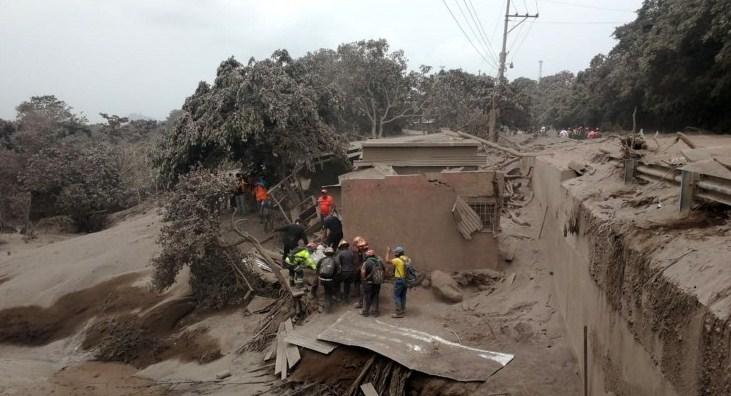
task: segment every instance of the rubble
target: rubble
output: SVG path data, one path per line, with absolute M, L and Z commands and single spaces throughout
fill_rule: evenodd
M 459 287 L 459 284 L 448 274 L 438 270 L 431 272 L 430 282 L 431 288 L 436 296 L 445 301 L 451 303 L 457 303 L 463 301 L 463 295 Z

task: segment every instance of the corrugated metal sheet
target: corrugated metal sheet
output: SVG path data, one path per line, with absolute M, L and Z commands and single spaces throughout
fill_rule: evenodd
M 513 359 L 513 355 L 485 350 L 462 345 L 423 331 L 404 327 L 400 321 L 398 326 L 383 320 L 363 317 L 351 311 L 344 314 L 330 327 L 319 334 L 318 339 L 345 345 L 365 348 L 389 358 L 410 369 L 431 375 L 462 381 L 485 381 Z
M 466 202 L 462 197 L 458 196 L 453 206 L 452 211 L 454 217 L 457 222 L 457 228 L 464 238 L 471 241 L 471 235 L 476 232 L 480 231 L 484 228 L 482 222 L 479 216 Z

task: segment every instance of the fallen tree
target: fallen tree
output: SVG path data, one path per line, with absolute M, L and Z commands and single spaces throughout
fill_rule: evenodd
M 164 290 L 174 283 L 177 275 L 185 266 L 190 267 L 191 274 L 190 281 L 194 298 L 200 306 L 215 308 L 241 303 L 252 293 L 264 288 L 259 286 L 260 279 L 249 269 L 241 265 L 242 254 L 234 245 L 224 243 L 221 234 L 221 218 L 230 193 L 230 181 L 221 173 L 198 169 L 182 177 L 171 194 L 165 206 L 163 216 L 164 225 L 159 238 L 159 242 L 162 248 L 160 255 L 153 259 L 153 286 L 158 290 Z M 245 282 L 239 277 L 245 277 Z

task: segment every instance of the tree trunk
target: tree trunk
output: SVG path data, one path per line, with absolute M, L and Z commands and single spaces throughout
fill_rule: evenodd
M 377 132 L 377 122 L 376 120 L 372 120 L 371 123 L 371 137 L 375 139 L 376 138 L 378 137 Z
M 635 133 L 636 131 L 636 122 L 637 106 L 635 106 L 632 115 L 632 133 Z
M 378 138 L 382 138 L 383 136 L 383 121 L 382 119 L 379 123 L 378 128 Z

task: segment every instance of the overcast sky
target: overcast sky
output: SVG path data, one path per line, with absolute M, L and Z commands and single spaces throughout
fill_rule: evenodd
M 252 56 L 258 59 L 266 57 L 279 48 L 287 48 L 294 57 L 319 48 L 336 48 L 339 43 L 368 38 L 387 38 L 393 49 L 404 49 L 412 67 L 427 65 L 496 74 L 491 53 L 483 60 L 467 40 L 441 0 L 388 1 L 384 0 L 260 0 L 0 0 L 0 118 L 13 119 L 16 105 L 34 95 L 54 94 L 94 121 L 100 120 L 99 112 L 119 114 L 139 113 L 163 120 L 170 110 L 180 107 L 201 80 L 212 81 L 219 62 L 232 55 L 244 63 Z M 510 79 L 522 76 L 537 79 L 539 59 L 544 61 L 544 76 L 563 70 L 577 71 L 586 68 L 594 54 L 607 52 L 614 44 L 611 34 L 616 26 L 633 20 L 643 0 L 513 0 L 512 13 L 540 13 L 540 18 L 517 27 L 510 36 L 508 58 L 515 66 L 507 71 Z M 498 54 L 505 0 L 444 0 L 476 46 L 483 50 L 468 9 L 472 3 L 494 52 Z

